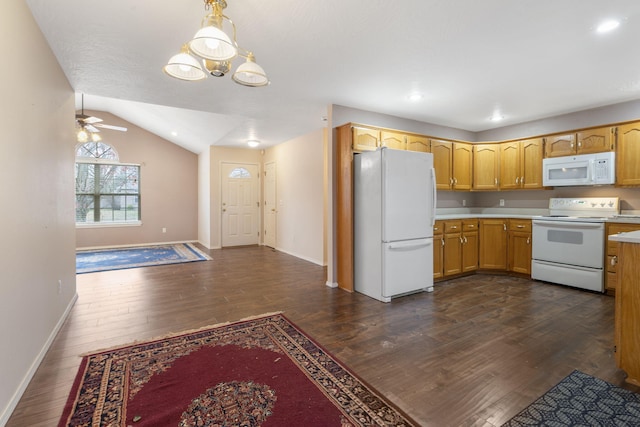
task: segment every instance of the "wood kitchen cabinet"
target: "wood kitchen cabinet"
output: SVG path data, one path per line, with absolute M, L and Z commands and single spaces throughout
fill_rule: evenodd
M 623 186 L 640 186 L 640 122 L 636 122 L 617 127 L 617 134 L 616 171 L 616 185 Z
M 500 144 L 473 144 L 473 190 L 499 190 L 500 152 Z
M 434 279 L 440 279 L 475 271 L 478 267 L 478 219 L 469 219 L 459 220 L 447 220 L 437 221 L 434 230 Z
M 531 220 L 523 219 L 509 219 L 508 234 L 508 270 L 512 272 L 524 274 L 530 276 L 531 272 L 532 244 L 531 243 L 532 236 L 531 229 Z
M 525 140 L 500 143 L 500 178 L 499 180 L 501 189 L 536 189 L 543 188 L 542 179 L 543 174 L 542 170 L 543 148 L 544 146 L 542 137 Z
M 602 127 L 600 128 L 587 129 L 574 133 L 561 134 L 548 136 L 544 138 L 545 146 L 545 157 L 555 157 L 594 153 L 612 151 L 615 149 L 615 137 L 616 127 Z
M 371 128 L 359 126 L 351 126 L 352 134 L 352 149 L 357 152 L 366 151 L 372 151 L 380 147 L 380 130 L 375 128 Z
M 462 234 L 461 261 L 461 269 L 463 273 L 472 272 L 478 270 L 479 256 L 478 252 L 479 236 L 478 219 L 467 219 L 462 221 L 462 226 L 463 230 Z
M 408 134 L 406 138 L 406 149 L 409 151 L 427 152 L 431 152 L 429 138 L 425 136 L 421 135 L 413 134 Z
M 387 147 L 391 149 L 406 150 L 406 140 L 407 138 L 405 134 L 391 131 L 382 130 L 380 133 L 380 146 Z
M 458 190 L 471 190 L 472 186 L 473 154 L 473 145 L 468 143 L 461 143 L 457 142 L 453 144 L 453 189 Z
M 508 234 L 508 219 L 480 219 L 479 224 L 479 269 L 498 270 L 507 270 L 508 262 L 507 256 Z
M 443 259 L 444 269 L 444 276 L 449 276 L 461 273 L 462 271 L 462 261 L 461 257 L 462 245 L 462 221 L 458 220 L 444 221 L 444 255 Z
M 618 242 L 608 240 L 608 236 L 633 231 L 640 230 L 640 224 L 626 223 L 607 223 L 606 226 L 606 257 L 607 255 L 606 264 L 605 292 L 611 293 L 615 292 L 618 285 L 618 263 L 619 259 Z
M 430 142 L 430 146 L 434 159 L 434 164 L 436 179 L 436 188 L 439 190 L 451 190 L 453 186 L 453 144 L 451 141 L 435 140 L 431 139 Z
M 444 275 L 444 268 L 443 264 L 444 248 L 443 229 L 444 225 L 443 221 L 436 221 L 433 230 L 433 239 L 434 243 L 433 248 L 433 262 L 434 280 L 441 279 Z
M 627 373 L 626 382 L 640 387 L 640 341 L 638 337 L 640 329 L 640 262 L 640 243 L 618 242 L 620 262 L 619 271 L 620 278 L 615 297 L 615 340 L 616 350 L 615 354 L 617 366 Z

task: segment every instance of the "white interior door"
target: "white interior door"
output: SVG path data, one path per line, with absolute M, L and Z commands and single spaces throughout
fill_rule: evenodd
M 250 164 L 223 163 L 221 168 L 222 180 L 221 216 L 222 220 L 222 247 L 259 244 L 259 221 L 258 166 Z
M 276 166 L 275 162 L 265 164 L 264 197 L 264 206 L 263 210 L 264 226 L 264 245 L 268 246 L 272 248 L 276 248 L 277 242 L 277 212 L 276 177 Z

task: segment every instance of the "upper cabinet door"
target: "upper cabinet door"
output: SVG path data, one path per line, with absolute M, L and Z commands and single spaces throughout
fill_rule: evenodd
M 615 127 L 602 127 L 604 128 L 599 128 L 582 131 L 577 133 L 577 154 L 583 154 L 613 151 L 614 149 L 614 137 Z
M 353 133 L 352 137 L 353 149 L 355 151 L 372 151 L 376 149 L 380 146 L 380 131 L 376 129 L 361 127 L 357 127 L 355 126 L 351 128 Z
M 495 190 L 499 189 L 499 171 L 500 167 L 499 162 L 500 144 L 473 144 L 474 153 L 473 184 L 473 190 Z
M 576 154 L 576 134 L 564 134 L 562 135 L 553 135 L 544 138 L 545 142 L 545 157 L 553 157 L 568 156 Z
M 380 132 L 381 138 L 381 146 L 391 148 L 391 149 L 406 150 L 406 138 L 405 134 L 395 132 L 385 131 L 384 130 Z
M 543 138 L 535 138 L 532 139 L 520 141 L 521 147 L 521 170 L 520 187 L 524 189 L 536 189 L 543 188 L 542 180 L 543 176 L 542 162 L 543 156 Z
M 456 190 L 471 190 L 472 185 L 473 155 L 473 148 L 472 144 L 464 143 L 456 143 L 453 144 L 453 188 Z
M 617 131 L 616 176 L 616 184 L 622 186 L 636 186 L 640 185 L 640 122 L 635 122 L 618 127 Z
M 406 149 L 410 151 L 427 152 L 431 152 L 430 145 L 428 137 L 420 135 L 409 134 L 406 138 L 407 143 L 406 144 Z
M 500 189 L 517 189 L 522 187 L 520 181 L 522 176 L 521 161 L 522 153 L 521 148 L 521 144 L 519 141 L 500 143 Z
M 434 157 L 434 165 L 436 177 L 436 188 L 440 190 L 450 190 L 453 185 L 453 143 L 449 141 L 434 140 L 430 140 L 431 151 Z

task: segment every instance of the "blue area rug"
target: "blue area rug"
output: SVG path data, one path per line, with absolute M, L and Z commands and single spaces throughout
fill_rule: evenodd
M 162 265 L 209 260 L 213 259 L 210 256 L 200 250 L 192 244 L 187 243 L 183 244 L 171 244 L 140 247 L 94 250 L 90 251 L 78 251 L 76 254 L 76 274 L 104 271 Z
M 572 373 L 504 425 L 502 427 L 541 426 L 620 426 L 640 426 L 640 395 L 579 371 L 573 371 Z

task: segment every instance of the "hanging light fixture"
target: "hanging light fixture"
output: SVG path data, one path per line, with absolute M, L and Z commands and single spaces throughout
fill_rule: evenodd
M 209 74 L 215 77 L 221 77 L 228 73 L 231 68 L 232 60 L 238 56 L 245 58 L 246 62 L 239 66 L 232 77 L 235 82 L 244 86 L 257 87 L 269 85 L 269 81 L 263 69 L 255 61 L 255 57 L 252 52 L 239 48 L 236 38 L 236 26 L 223 12 L 227 5 L 226 0 L 204 0 L 206 10 L 211 10 L 202 20 L 201 27 L 190 41 L 184 45 L 179 53 L 171 57 L 163 69 L 166 74 L 177 79 L 191 81 L 202 80 Z

